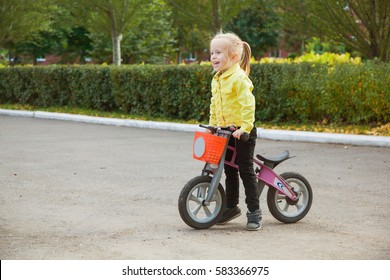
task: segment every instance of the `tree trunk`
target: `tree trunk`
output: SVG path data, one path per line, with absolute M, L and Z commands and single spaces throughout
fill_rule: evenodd
M 213 0 L 212 3 L 212 20 L 213 30 L 214 34 L 218 33 L 222 33 L 222 29 L 220 17 L 219 10 L 219 0 Z
M 118 66 L 121 65 L 121 46 L 122 34 L 114 34 L 116 33 L 112 34 L 112 38 L 113 56 L 113 64 Z

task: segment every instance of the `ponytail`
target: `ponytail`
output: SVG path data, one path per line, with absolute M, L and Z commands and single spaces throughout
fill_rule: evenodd
M 250 69 L 251 53 L 251 49 L 248 43 L 244 41 L 242 41 L 243 45 L 243 51 L 240 63 L 240 66 L 245 72 L 249 77 Z

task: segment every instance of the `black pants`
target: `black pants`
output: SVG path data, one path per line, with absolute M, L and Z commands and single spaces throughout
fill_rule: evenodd
M 246 142 L 230 137 L 229 144 L 231 146 L 236 146 L 237 154 L 236 162 L 240 169 L 238 170 L 228 165 L 224 164 L 226 179 L 225 183 L 226 187 L 227 207 L 232 208 L 239 204 L 239 176 L 242 179 L 245 191 L 246 198 L 245 201 L 250 212 L 252 212 L 259 209 L 259 201 L 257 187 L 257 181 L 253 166 L 253 159 L 256 142 L 257 134 L 256 128 L 253 128 L 250 134 L 250 139 Z

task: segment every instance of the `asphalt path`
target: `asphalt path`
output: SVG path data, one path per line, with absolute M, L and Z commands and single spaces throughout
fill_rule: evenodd
M 185 183 L 200 173 L 203 163 L 192 159 L 193 132 L 175 131 L 95 124 L 0 115 L 0 259 L 190 259 L 390 259 L 390 147 L 381 147 L 265 140 L 257 139 L 256 152 L 266 155 L 273 155 L 287 149 L 295 156 L 278 167 L 277 172 L 294 171 L 305 176 L 312 185 L 314 196 L 312 209 L 303 220 L 295 224 L 285 225 L 275 220 L 268 212 L 264 193 L 261 202 L 263 213 L 263 228 L 257 232 L 245 231 L 245 215 L 224 226 L 215 226 L 207 230 L 194 230 L 185 225 L 179 215 L 177 207 L 178 196 Z M 244 197 L 241 197 L 240 208 L 245 211 Z

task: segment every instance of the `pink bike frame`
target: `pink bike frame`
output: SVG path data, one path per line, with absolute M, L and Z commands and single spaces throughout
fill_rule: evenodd
M 278 192 L 282 193 L 288 197 L 293 201 L 299 200 L 295 193 L 291 189 L 287 182 L 276 173 L 274 172 L 272 168 L 268 167 L 258 160 L 254 158 L 253 160 L 259 167 L 259 171 L 256 176 L 259 181 L 259 185 L 261 181 L 262 182 L 267 185 L 276 188 Z M 227 149 L 232 151 L 233 153 L 232 157 L 229 161 L 225 159 L 224 163 L 237 169 L 238 169 L 238 165 L 235 163 L 237 155 L 236 148 L 228 145 Z

